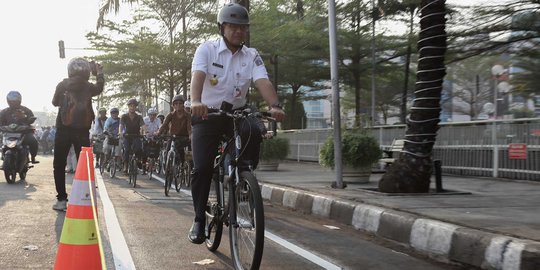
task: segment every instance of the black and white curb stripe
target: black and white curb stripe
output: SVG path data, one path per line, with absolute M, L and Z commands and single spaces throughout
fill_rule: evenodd
M 479 267 L 483 269 L 518 270 L 540 270 L 540 242 L 520 239 L 461 226 L 390 209 L 366 204 L 343 200 L 324 195 L 317 194 L 291 188 L 263 183 L 261 187 L 262 198 L 274 204 L 284 206 L 300 212 L 334 220 L 344 224 L 351 225 L 356 229 L 372 233 L 378 236 L 396 241 L 436 258 L 444 260 L 458 262 Z

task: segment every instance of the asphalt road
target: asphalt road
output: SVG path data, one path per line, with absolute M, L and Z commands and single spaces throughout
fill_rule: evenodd
M 98 185 L 102 180 L 106 187 L 99 186 L 99 220 L 108 269 L 128 269 L 131 265 L 138 269 L 232 269 L 230 257 L 227 227 L 221 245 L 216 253 L 209 252 L 204 245 L 193 245 L 186 239 L 193 215 L 191 199 L 188 191 L 173 193 L 171 197 L 164 197 L 162 184 L 159 180 L 141 176 L 138 181 L 139 187 L 131 188 L 125 176 L 121 175 L 115 179 L 97 176 Z M 265 204 L 266 230 L 265 246 L 261 269 L 321 269 L 335 267 L 346 269 L 468 269 L 462 266 L 444 264 L 411 252 L 397 244 L 379 240 L 348 227 L 330 221 L 296 213 L 289 210 Z M 0 256 L 0 269 L 51 269 L 54 263 L 65 214 L 51 209 L 56 195 L 52 173 L 52 157 L 40 157 L 41 162 L 28 173 L 27 180 L 8 185 L 4 180 L 0 181 Z M 209 258 L 207 266 L 194 264 Z M 118 239 L 125 241 L 127 248 L 122 249 Z M 113 228 L 116 219 L 120 230 Z M 74 175 L 68 173 L 68 180 Z

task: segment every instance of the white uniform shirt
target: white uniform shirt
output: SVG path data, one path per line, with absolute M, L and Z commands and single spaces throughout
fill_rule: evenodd
M 246 95 L 251 82 L 263 78 L 269 79 L 263 62 L 256 49 L 250 48 L 244 46 L 233 55 L 226 45 L 222 38 L 214 41 L 208 41 L 200 45 L 196 51 L 192 63 L 192 72 L 197 71 L 202 71 L 206 73 L 206 77 L 204 81 L 201 102 L 210 107 L 220 108 L 222 101 L 226 101 L 233 104 L 233 108 L 238 108 L 246 105 Z
M 158 131 L 161 125 L 161 121 L 160 119 L 156 117 L 153 122 L 151 121 L 149 116 L 147 116 L 143 118 L 143 119 L 146 126 L 146 134 L 145 134 L 147 138 L 151 138 L 154 136 L 153 134 Z

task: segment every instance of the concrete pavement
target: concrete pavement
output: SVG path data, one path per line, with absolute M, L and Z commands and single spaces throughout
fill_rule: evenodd
M 443 176 L 443 187 L 447 192 L 417 195 L 405 194 L 387 194 L 376 192 L 377 182 L 383 174 L 372 174 L 370 182 L 365 184 L 347 183 L 348 187 L 344 189 L 334 189 L 329 186 L 335 180 L 334 171 L 323 168 L 316 163 L 299 163 L 290 161 L 280 164 L 278 172 L 256 171 L 257 176 L 261 184 L 263 198 L 275 204 L 308 214 L 331 219 L 383 238 L 393 240 L 444 261 L 463 263 L 485 269 L 507 269 L 536 270 L 540 269 L 540 186 L 539 182 L 454 176 Z M 432 178 L 432 188 L 436 184 Z

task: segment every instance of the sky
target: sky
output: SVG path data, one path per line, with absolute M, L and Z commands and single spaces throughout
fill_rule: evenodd
M 0 47 L 0 109 L 8 106 L 4 97 L 8 92 L 14 90 L 21 92 L 23 99 L 21 103 L 34 111 L 56 111 L 51 102 L 56 86 L 63 78 L 67 77 L 67 64 L 70 59 L 78 56 L 91 55 L 91 51 L 68 49 L 69 48 L 88 48 L 89 44 L 85 37 L 86 33 L 95 30 L 100 0 L 18 0 L 16 1 L 3 1 L 0 5 L 0 33 L 2 33 L 2 40 Z M 59 58 L 58 41 L 64 39 L 66 50 L 66 59 Z
M 70 58 L 95 54 L 95 52 L 81 49 L 89 47 L 89 43 L 86 39 L 85 34 L 95 30 L 100 0 L 17 0 L 15 1 L 1 1 L 0 6 L 0 33 L 2 33 L 2 40 L 0 47 L 0 109 L 5 108 L 7 104 L 4 98 L 9 91 L 16 90 L 22 93 L 23 99 L 22 103 L 34 111 L 56 111 L 51 102 L 56 86 L 63 78 L 67 77 L 67 64 Z M 58 45 L 58 40 L 64 40 L 66 49 L 66 59 L 59 58 Z M 122 14 L 115 16 L 111 14 L 108 18 L 122 18 Z M 129 10 L 129 5 L 125 4 L 121 7 L 125 10 Z M 454 0 L 447 2 L 463 1 L 465 0 Z M 471 0 L 471 2 L 481 2 L 478 0 Z

